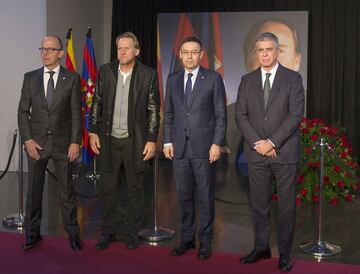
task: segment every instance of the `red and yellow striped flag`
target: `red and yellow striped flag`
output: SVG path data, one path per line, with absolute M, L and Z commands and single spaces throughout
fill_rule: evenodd
M 72 34 L 72 28 L 70 27 L 69 29 L 66 37 L 67 41 L 67 47 L 66 64 L 66 68 L 74 72 L 76 71 L 76 64 L 74 52 Z

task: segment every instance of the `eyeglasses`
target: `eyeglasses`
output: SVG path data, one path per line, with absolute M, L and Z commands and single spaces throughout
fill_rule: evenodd
M 194 50 L 192 51 L 182 51 L 181 53 L 184 55 L 188 56 L 192 55 L 196 55 L 200 54 L 201 50 L 199 51 Z
M 50 48 L 46 48 L 42 47 L 40 48 L 39 49 L 39 50 L 41 54 L 46 54 L 44 53 L 48 54 L 51 54 L 55 51 L 60 51 L 63 49 Z

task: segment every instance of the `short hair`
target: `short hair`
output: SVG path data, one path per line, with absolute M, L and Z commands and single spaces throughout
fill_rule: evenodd
M 202 50 L 203 49 L 201 40 L 198 38 L 194 36 L 188 36 L 190 37 L 186 37 L 181 41 L 180 46 L 180 50 L 183 45 L 184 44 L 188 42 L 194 42 L 200 45 L 200 49 Z
M 273 41 L 275 44 L 276 48 L 279 48 L 279 44 L 278 39 L 276 35 L 270 32 L 265 32 L 260 34 L 256 37 L 255 44 L 259 42 L 269 41 Z
M 246 66 L 248 65 L 249 59 L 255 48 L 255 41 L 263 26 L 268 23 L 274 23 L 281 24 L 289 28 L 292 34 L 294 42 L 295 53 L 300 55 L 301 49 L 301 42 L 295 29 L 291 24 L 285 21 L 278 19 L 271 19 L 267 18 L 269 19 L 262 20 L 252 26 L 246 34 L 244 39 L 243 50 L 245 61 Z
M 123 38 L 130 38 L 132 39 L 134 43 L 134 47 L 137 49 L 140 49 L 140 45 L 138 39 L 135 34 L 129 31 L 127 31 L 117 36 L 116 41 L 116 46 L 118 42 L 118 41 Z
M 59 49 L 63 50 L 63 44 L 62 40 L 59 36 L 51 34 L 52 35 L 47 35 L 47 36 L 43 38 L 46 39 L 44 38 L 49 38 L 51 37 L 56 39 L 59 46 Z

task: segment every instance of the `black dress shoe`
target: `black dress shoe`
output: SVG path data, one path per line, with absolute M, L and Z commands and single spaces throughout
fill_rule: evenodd
M 171 255 L 174 256 L 179 256 L 183 255 L 190 249 L 194 249 L 195 247 L 195 242 L 193 241 L 189 241 L 191 242 L 182 242 L 180 246 L 175 248 L 171 251 Z
M 95 245 L 95 249 L 98 250 L 103 250 L 109 247 L 109 244 L 114 241 L 115 241 L 115 236 L 111 234 L 108 234 L 102 233 L 99 242 Z
M 260 251 L 253 249 L 249 254 L 244 257 L 240 258 L 240 263 L 245 264 L 249 264 L 254 263 L 261 259 L 266 259 L 271 258 L 271 254 L 270 250 Z
M 293 267 L 290 257 L 287 255 L 280 255 L 279 263 L 278 268 L 283 272 L 289 272 L 292 268 Z
M 28 236 L 26 237 L 26 241 L 24 245 L 22 247 L 23 251 L 26 251 L 39 245 L 42 239 L 43 238 L 39 235 L 35 236 Z
M 211 256 L 212 252 L 211 249 L 211 245 L 209 244 L 200 244 L 199 251 L 198 250 L 198 255 L 199 259 L 207 259 Z
M 75 251 L 80 251 L 82 249 L 83 245 L 81 240 L 79 236 L 77 235 L 73 235 L 75 236 L 70 236 L 69 239 L 70 244 L 70 248 Z

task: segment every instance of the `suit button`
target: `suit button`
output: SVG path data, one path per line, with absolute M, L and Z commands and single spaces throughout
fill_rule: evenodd
M 187 113 L 187 116 L 190 116 L 190 113 Z
M 268 118 L 266 117 L 264 117 L 264 120 L 268 120 Z

